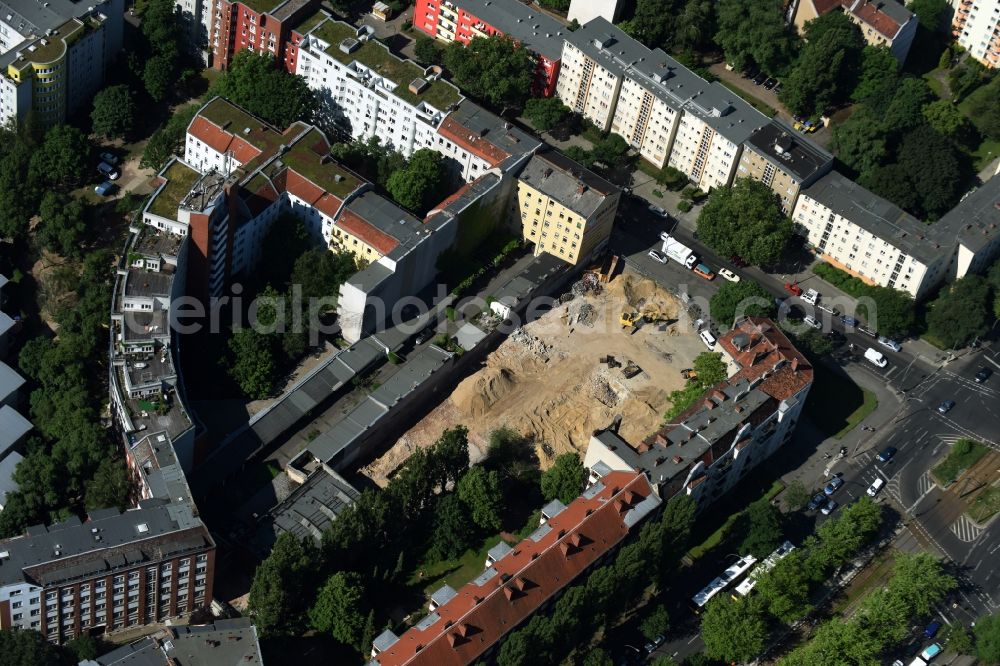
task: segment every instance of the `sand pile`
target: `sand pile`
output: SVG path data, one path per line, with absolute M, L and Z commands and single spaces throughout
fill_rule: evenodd
M 483 416 L 499 401 L 507 395 L 515 386 L 513 373 L 509 368 L 495 367 L 487 367 L 482 371 L 463 380 L 456 388 L 451 396 L 451 400 L 460 411 L 475 417 Z

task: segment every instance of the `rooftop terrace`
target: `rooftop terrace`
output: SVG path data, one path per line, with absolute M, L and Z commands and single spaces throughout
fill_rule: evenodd
M 326 191 L 342 199 L 359 187 L 363 181 L 340 164 L 332 160 L 324 161 L 329 146 L 320 131 L 314 128 L 297 142 L 280 158 L 281 162 Z
M 189 193 L 199 176 L 198 172 L 178 160 L 174 160 L 161 176 L 168 181 L 163 188 L 151 201 L 148 208 L 148 212 L 169 219 L 176 219 L 178 206 L 183 198 Z

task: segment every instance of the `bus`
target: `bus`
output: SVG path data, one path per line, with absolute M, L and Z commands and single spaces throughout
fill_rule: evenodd
M 759 564 L 735 589 L 734 599 L 748 595 L 754 588 L 759 577 L 774 568 L 778 561 L 787 556 L 795 547 L 791 542 L 787 540 Z
M 729 567 L 719 576 L 714 579 L 692 598 L 694 613 L 700 613 L 708 602 L 717 594 L 723 591 L 742 577 L 758 561 L 754 556 L 749 554 L 742 557 Z

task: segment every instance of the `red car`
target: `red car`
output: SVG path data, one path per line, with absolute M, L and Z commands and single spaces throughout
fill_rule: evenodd
M 785 290 L 797 297 L 801 295 L 803 291 L 799 286 L 793 283 L 785 283 L 784 286 Z

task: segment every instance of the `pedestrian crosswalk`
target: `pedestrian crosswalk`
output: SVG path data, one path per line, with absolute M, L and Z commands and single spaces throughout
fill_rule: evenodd
M 961 541 L 969 543 L 977 540 L 982 533 L 983 529 L 975 524 L 964 512 L 949 528 Z
M 931 490 L 934 485 L 933 481 L 930 477 L 929 472 L 924 472 L 917 480 L 918 496 L 921 497 Z

